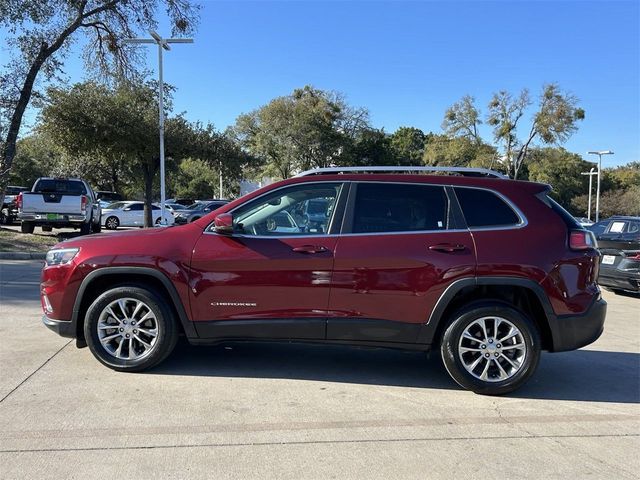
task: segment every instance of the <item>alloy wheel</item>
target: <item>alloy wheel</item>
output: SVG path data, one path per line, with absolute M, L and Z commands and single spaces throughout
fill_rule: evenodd
M 149 355 L 154 348 L 159 335 L 159 325 L 154 313 L 146 303 L 134 298 L 121 298 L 110 303 L 101 311 L 97 324 L 98 336 L 100 343 L 104 350 L 114 357 L 123 360 L 138 360 Z
M 458 344 L 458 356 L 467 372 L 477 379 L 488 382 L 500 382 L 511 378 L 519 372 L 524 364 L 527 353 L 527 348 L 522 332 L 510 321 L 501 317 L 492 316 L 480 318 L 470 323 L 465 329 L 460 337 Z

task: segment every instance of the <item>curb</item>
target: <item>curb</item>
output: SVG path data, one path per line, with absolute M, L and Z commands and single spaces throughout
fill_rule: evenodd
M 47 253 L 43 252 L 0 252 L 0 260 L 24 260 L 45 259 Z

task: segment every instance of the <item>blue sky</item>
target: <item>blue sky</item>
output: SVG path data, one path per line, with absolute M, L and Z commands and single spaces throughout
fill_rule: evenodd
M 555 82 L 578 97 L 587 117 L 565 148 L 583 155 L 591 149 L 612 149 L 617 154 L 606 159 L 605 167 L 640 159 L 640 2 L 533 1 L 463 2 L 336 1 L 324 2 L 298 1 L 281 2 L 217 1 L 204 1 L 201 19 L 194 45 L 176 45 L 165 57 L 165 80 L 176 86 L 175 111 L 186 111 L 189 119 L 213 122 L 220 130 L 233 123 L 236 117 L 306 84 L 344 93 L 350 104 L 369 108 L 373 125 L 391 132 L 400 126 L 415 126 L 427 131 L 439 132 L 444 110 L 466 93 L 473 95 L 484 109 L 493 92 L 502 88 L 515 92 L 527 86 L 536 97 L 544 83 Z M 67 68 L 72 80 L 80 80 L 83 73 L 80 60 L 71 61 Z M 149 48 L 149 66 L 155 70 L 156 54 Z M 160 34 L 169 34 L 166 24 L 159 27 Z M 482 129 L 483 136 L 490 141 L 490 130 Z

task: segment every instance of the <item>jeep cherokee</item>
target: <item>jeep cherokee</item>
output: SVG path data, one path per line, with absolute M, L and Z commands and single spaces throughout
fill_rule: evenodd
M 94 356 L 107 367 L 121 371 L 142 371 L 161 363 L 172 351 L 180 334 L 196 345 L 248 340 L 315 342 L 422 350 L 439 349 L 446 369 L 458 384 L 480 394 L 504 394 L 521 386 L 536 370 L 541 350 L 553 352 L 576 349 L 595 341 L 602 331 L 607 306 L 596 283 L 600 258 L 592 235 L 549 196 L 549 185 L 511 180 L 488 170 L 427 167 L 371 167 L 317 169 L 252 192 L 187 225 L 98 235 L 64 241 L 48 252 L 42 273 L 41 296 L 45 325 L 63 336 L 74 337 L 79 348 L 88 345 Z M 312 222 L 305 222 L 299 214 L 310 203 L 324 203 L 327 208 Z M 433 175 L 442 169 L 455 175 Z

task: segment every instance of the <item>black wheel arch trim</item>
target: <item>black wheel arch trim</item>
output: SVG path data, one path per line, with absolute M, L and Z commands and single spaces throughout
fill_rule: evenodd
M 523 278 L 513 277 L 467 277 L 455 281 L 450 284 L 441 295 L 430 314 L 428 321 L 422 328 L 418 337 L 418 342 L 430 344 L 435 340 L 434 337 L 441 321 L 447 321 L 443 317 L 445 311 L 456 294 L 465 287 L 491 285 L 498 286 L 502 285 L 507 286 L 514 286 L 526 288 L 532 291 L 538 299 L 545 313 L 547 323 L 551 332 L 554 349 L 556 351 L 556 343 L 560 335 L 558 328 L 558 319 L 544 290 L 540 284 L 532 280 Z
M 90 272 L 82 281 L 77 293 L 73 308 L 71 321 L 75 332 L 77 329 L 83 298 L 88 287 L 98 278 L 108 275 L 129 275 L 133 274 L 151 277 L 161 282 L 169 294 L 172 303 L 178 315 L 179 320 L 183 328 L 187 338 L 197 338 L 198 336 L 193 323 L 188 317 L 183 304 L 174 285 L 168 277 L 159 271 L 148 267 L 103 267 Z M 126 281 L 126 277 L 122 279 Z

